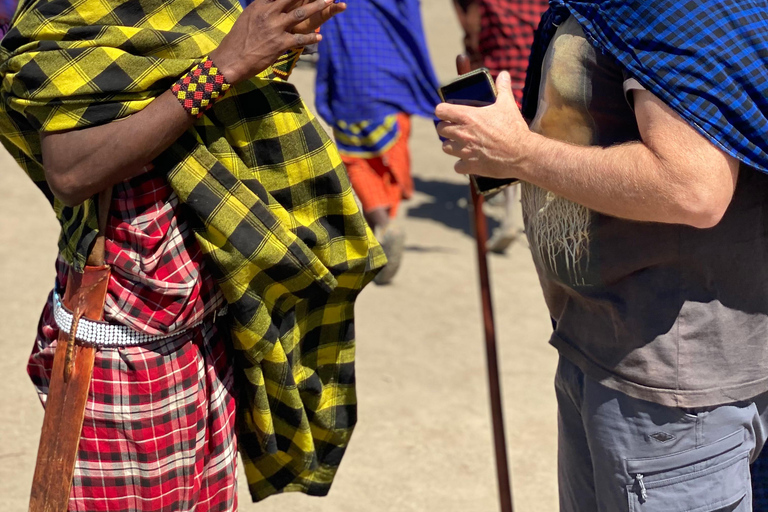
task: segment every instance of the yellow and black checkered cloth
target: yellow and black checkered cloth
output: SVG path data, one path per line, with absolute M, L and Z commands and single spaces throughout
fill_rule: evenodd
M 166 172 L 171 186 L 199 221 L 197 238 L 205 253 L 216 263 L 217 279 L 230 305 L 231 329 L 241 376 L 238 416 L 239 442 L 253 499 L 258 500 L 276 492 L 294 490 L 320 495 L 327 493 L 356 421 L 354 374 L 354 299 L 385 262 L 383 252 L 361 217 L 338 152 L 291 85 L 275 78 L 271 68 L 256 78 L 233 87 L 197 123 L 153 163 Z M 0 48 L 0 140 L 52 201 L 63 228 L 59 250 L 77 268 L 81 268 L 97 230 L 93 202 L 69 209 L 53 199 L 43 177 L 39 132 L 82 128 L 110 122 L 140 111 L 218 45 L 242 10 L 230 0 L 27 0 L 22 3 Z M 294 62 L 282 59 L 283 76 L 289 72 Z

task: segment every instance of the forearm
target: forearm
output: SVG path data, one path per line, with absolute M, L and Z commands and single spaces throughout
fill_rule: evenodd
M 169 89 L 143 110 L 125 119 L 95 127 L 61 133 L 44 134 L 42 139 L 43 161 L 48 182 L 55 195 L 67 205 L 76 205 L 109 186 L 139 175 L 149 163 L 178 139 L 194 122 L 195 118 L 184 109 Z
M 149 163 L 178 139 L 195 121 L 169 90 L 150 103 L 146 108 L 128 118 L 101 126 L 65 132 L 41 134 L 43 162 L 47 180 L 53 193 L 66 205 L 76 205 L 108 186 L 140 174 Z M 233 85 L 257 75 L 271 64 L 288 49 L 320 42 L 321 36 L 314 31 L 324 22 L 345 9 L 346 3 L 333 4 L 333 0 L 315 0 L 297 5 L 294 0 L 276 0 L 269 2 L 253 2 L 237 19 L 229 32 L 209 55 L 228 82 Z
M 607 147 L 573 145 L 533 134 L 526 163 L 517 169 L 519 178 L 548 190 L 568 199 L 605 214 L 633 220 L 694 225 L 698 227 L 707 227 L 720 220 L 699 209 L 710 202 L 699 196 L 699 189 L 689 185 L 698 178 L 690 175 L 687 169 L 670 170 L 642 141 Z
M 641 141 L 607 147 L 593 146 L 578 146 L 547 138 L 530 130 L 515 104 L 508 74 L 504 71 L 497 80 L 498 98 L 494 105 L 482 108 L 444 104 L 437 106 L 436 113 L 441 120 L 437 132 L 446 139 L 442 150 L 460 159 L 455 166 L 456 172 L 494 177 L 516 177 L 602 213 L 632 220 L 683 224 L 703 228 L 715 226 L 725 213 L 733 197 L 739 172 L 739 161 L 714 145 L 650 92 L 637 90 L 634 96 L 635 114 Z

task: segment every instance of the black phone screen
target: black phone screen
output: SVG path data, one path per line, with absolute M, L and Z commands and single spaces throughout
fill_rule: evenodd
M 488 76 L 484 73 L 479 73 L 461 78 L 441 88 L 442 95 L 444 100 L 449 103 L 460 104 L 474 106 L 485 106 L 493 104 L 496 99 L 496 94 L 490 81 Z
M 485 70 L 481 72 L 476 72 L 463 76 L 444 86 L 440 90 L 443 100 L 448 103 L 482 107 L 495 103 L 496 95 L 489 73 Z M 517 181 L 513 178 L 498 179 L 485 177 L 471 176 L 478 193 L 489 194 Z

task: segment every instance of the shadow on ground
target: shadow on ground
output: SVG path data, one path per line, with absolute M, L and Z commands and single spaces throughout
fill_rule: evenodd
M 434 180 L 430 180 L 414 177 L 415 190 L 429 197 L 421 203 L 408 209 L 408 217 L 427 219 L 441 223 L 447 227 L 460 231 L 470 237 L 474 237 L 470 217 L 471 202 L 468 183 L 456 183 Z M 500 223 L 491 217 L 487 217 L 489 235 Z

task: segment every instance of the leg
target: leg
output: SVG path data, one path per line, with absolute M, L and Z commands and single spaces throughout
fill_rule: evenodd
M 514 210 L 517 200 L 519 187 L 515 184 L 504 189 L 501 193 L 504 194 L 504 217 L 500 226 L 495 229 L 487 244 L 489 250 L 496 253 L 503 254 L 510 245 L 517 239 L 519 232 L 514 222 Z
M 385 229 L 390 221 L 390 215 L 389 213 L 390 209 L 386 207 L 377 207 L 377 208 L 370 210 L 364 212 L 365 219 L 374 231 Z
M 373 229 L 385 226 L 389 219 L 392 206 L 387 184 L 387 177 L 380 169 L 381 165 L 378 158 L 367 159 L 343 155 L 342 159 L 346 167 L 352 187 L 361 204 L 366 220 Z
M 388 219 L 380 221 L 381 228 L 375 230 L 388 259 L 388 264 L 374 279 L 375 283 L 381 285 L 390 283 L 399 269 L 405 248 L 405 232 L 396 220 L 399 207 L 402 200 L 411 197 L 413 192 L 413 183 L 410 173 L 410 159 L 408 141 L 410 124 L 408 116 L 401 114 L 398 118 L 400 137 L 396 144 L 380 158 L 372 161 L 372 166 L 380 174 L 389 202 Z
M 753 499 L 753 510 L 756 512 L 768 512 L 768 450 L 764 447 L 765 439 L 768 434 L 765 427 L 768 426 L 768 404 L 766 404 L 766 393 L 756 398 L 756 402 L 761 415 L 761 420 L 755 427 L 757 444 L 755 452 L 753 456 L 754 461 L 751 467 L 751 472 Z
M 558 476 L 560 511 L 565 512 L 593 512 L 597 510 L 592 462 L 581 413 L 583 394 L 584 375 L 573 364 L 561 357 L 558 367 L 555 384 L 558 407 Z
M 756 460 L 752 465 L 751 470 L 753 498 L 753 508 L 755 512 L 768 512 L 768 451 L 763 450 Z
M 734 404 L 694 411 L 689 411 L 632 398 L 585 377 L 583 416 L 594 467 L 597 510 L 608 512 L 649 510 L 681 511 L 698 510 L 742 512 L 752 511 L 748 462 L 755 448 L 759 421 L 758 408 L 754 402 Z

